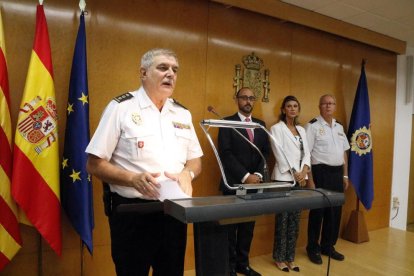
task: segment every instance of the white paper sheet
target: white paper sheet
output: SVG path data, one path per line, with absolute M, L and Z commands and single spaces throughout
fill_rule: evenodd
M 184 193 L 177 182 L 169 179 L 167 180 L 163 180 L 158 183 L 162 186 L 161 187 L 159 191 L 160 195 L 158 199 L 163 202 L 165 199 L 174 199 L 189 198 L 191 197 Z

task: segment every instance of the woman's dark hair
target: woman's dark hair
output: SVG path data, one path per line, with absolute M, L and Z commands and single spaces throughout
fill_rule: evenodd
M 281 105 L 280 110 L 279 120 L 285 122 L 286 124 L 286 115 L 283 111 L 284 108 L 287 102 L 292 101 L 294 101 L 298 103 L 299 111 L 301 110 L 301 106 L 300 103 L 295 96 L 290 95 L 285 97 Z M 295 117 L 294 120 L 294 125 L 296 125 L 298 124 L 297 119 L 297 117 Z

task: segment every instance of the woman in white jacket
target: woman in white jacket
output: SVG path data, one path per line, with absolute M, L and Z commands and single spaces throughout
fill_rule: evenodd
M 272 140 L 271 145 L 276 161 L 271 180 L 283 182 L 293 182 L 294 179 L 301 187 L 306 185 L 305 179 L 310 166 L 310 154 L 307 142 L 305 129 L 298 125 L 297 118 L 300 111 L 300 102 L 293 96 L 286 96 L 283 101 L 281 107 L 281 112 L 279 118 L 279 122 L 271 127 L 270 131 L 278 144 L 277 147 Z M 291 212 L 283 212 L 276 215 L 275 222 L 275 232 L 274 239 L 273 256 L 276 265 L 280 270 L 288 272 L 289 270 L 300 271 L 299 267 L 294 262 L 296 241 L 298 236 L 299 230 L 300 211 L 295 211 Z

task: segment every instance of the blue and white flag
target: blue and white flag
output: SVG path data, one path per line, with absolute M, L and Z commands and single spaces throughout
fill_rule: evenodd
M 349 177 L 355 189 L 357 196 L 367 210 L 371 208 L 374 195 L 373 186 L 373 164 L 372 141 L 370 118 L 370 109 L 367 82 L 364 67 L 365 63 L 364 60 L 361 69 L 361 73 L 354 101 L 353 108 L 348 133 L 351 147 L 350 151 L 348 169 Z
M 91 177 L 86 170 L 87 155 L 85 151 L 90 139 L 89 126 L 89 104 L 88 91 L 87 68 L 86 43 L 84 13 L 82 12 L 80 18 L 80 23 L 77 36 L 71 72 L 67 110 L 67 118 L 65 136 L 64 150 L 61 171 L 61 197 L 62 205 L 70 221 L 91 254 L 93 250 L 93 246 L 92 231 L 94 227 L 93 200 L 93 195 Z

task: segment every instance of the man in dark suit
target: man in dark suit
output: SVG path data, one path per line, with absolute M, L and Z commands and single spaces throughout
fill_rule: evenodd
M 239 183 L 249 184 L 260 183 L 264 176 L 264 162 L 259 153 L 233 129 L 227 128 L 220 128 L 218 136 L 218 145 L 220 157 L 223 165 L 228 184 L 232 186 Z M 261 275 L 250 267 L 248 257 L 254 230 L 255 222 L 248 222 L 228 225 L 229 251 L 230 276 L 236 276 L 236 272 L 244 275 L 253 276 L 259 276 Z M 256 98 L 250 88 L 243 87 L 237 92 L 235 100 L 238 106 L 238 112 L 223 119 L 237 121 L 251 121 L 265 125 L 263 121 L 256 119 L 251 116 Z M 262 129 L 237 129 L 240 133 L 254 143 L 266 158 L 270 150 L 268 136 Z M 223 180 L 221 180 L 220 187 L 224 195 L 236 194 L 234 190 L 230 190 L 225 187 Z

